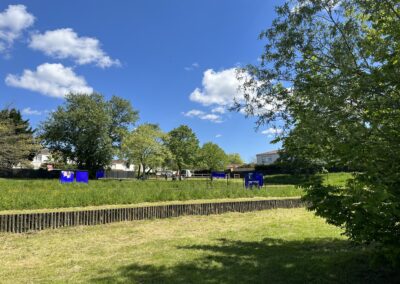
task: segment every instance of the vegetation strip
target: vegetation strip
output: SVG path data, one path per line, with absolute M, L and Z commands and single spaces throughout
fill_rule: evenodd
M 228 212 L 247 212 L 278 208 L 291 208 L 304 207 L 305 203 L 299 198 L 294 199 L 284 199 L 230 202 L 208 203 L 186 204 L 175 204 L 159 206 L 137 207 L 129 207 L 108 209 L 56 212 L 38 213 L 16 214 L 0 215 L 0 232 L 6 232 L 19 233 L 31 231 L 37 231 L 46 229 L 84 225 L 92 225 L 105 224 L 114 222 L 164 218 L 175 217 L 186 215 L 201 215 L 220 214 Z

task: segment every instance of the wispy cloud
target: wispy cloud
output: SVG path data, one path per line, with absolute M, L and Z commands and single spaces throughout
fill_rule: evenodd
M 187 117 L 195 117 L 199 118 L 203 120 L 207 120 L 214 123 L 222 123 L 222 119 L 220 115 L 212 114 L 207 113 L 203 111 L 195 109 L 193 109 L 189 111 L 185 113 L 184 111 L 182 114 Z
M 267 135 L 268 138 L 272 138 L 280 134 L 282 134 L 283 130 L 284 129 L 279 128 L 275 128 L 271 127 L 267 129 L 262 131 L 261 133 L 265 135 Z
M 226 110 L 224 107 L 220 106 L 218 107 L 216 107 L 211 110 L 212 113 L 218 113 L 223 114 L 227 111 Z
M 264 134 L 268 135 L 269 134 L 281 134 L 283 131 L 283 129 L 279 128 L 275 128 L 271 127 L 267 129 L 262 131 L 261 133 Z
M 43 114 L 44 113 L 49 112 L 47 111 L 41 111 L 33 109 L 29 107 L 22 109 L 22 114 L 27 115 L 35 115 L 39 116 Z
M 223 137 L 222 136 L 222 134 L 218 134 L 214 137 L 217 138 Z
M 191 71 L 195 69 L 199 68 L 200 65 L 196 62 L 193 63 L 189 66 L 184 67 L 185 70 L 187 71 Z

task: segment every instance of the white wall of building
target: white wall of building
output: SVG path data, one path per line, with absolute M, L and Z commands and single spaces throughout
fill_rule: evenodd
M 115 170 L 130 171 L 135 171 L 135 166 L 133 165 L 129 165 L 131 166 L 127 167 L 125 162 L 121 161 L 113 161 L 111 165 L 111 170 Z
M 273 163 L 279 158 L 279 154 L 278 151 L 270 151 L 272 152 L 268 152 L 257 154 L 256 156 L 258 165 L 268 165 Z
M 42 164 L 50 161 L 51 159 L 51 155 L 48 150 L 42 150 L 41 152 L 34 157 L 31 163 L 34 169 L 39 169 Z

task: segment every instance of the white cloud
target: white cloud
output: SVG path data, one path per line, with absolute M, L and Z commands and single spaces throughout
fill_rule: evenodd
M 223 136 L 220 134 L 218 134 L 214 137 L 219 138 Z
M 203 120 L 207 120 L 216 123 L 221 123 L 222 121 L 221 116 L 214 114 L 208 114 L 203 111 L 194 109 L 182 114 L 185 116 L 190 117 L 197 117 Z
M 183 68 L 187 71 L 191 71 L 195 69 L 199 68 L 200 65 L 196 62 L 193 63 L 189 66 Z
M 208 120 L 215 123 L 222 123 L 221 117 L 219 115 L 211 114 L 206 114 L 202 116 L 201 115 L 200 119 L 207 120 Z
M 190 100 L 198 103 L 211 109 L 211 113 L 215 114 L 219 114 L 221 121 L 221 116 L 226 113 L 228 108 L 232 107 L 235 101 L 242 104 L 247 105 L 247 109 L 243 107 L 238 111 L 242 114 L 247 115 L 262 115 L 273 111 L 278 112 L 282 107 L 280 103 L 277 100 L 266 102 L 263 97 L 258 97 L 256 94 L 256 87 L 261 86 L 260 82 L 255 82 L 256 86 L 246 90 L 246 93 L 249 97 L 249 101 L 246 102 L 244 95 L 243 84 L 249 78 L 249 74 L 245 72 L 237 73 L 237 68 L 231 68 L 220 71 L 215 71 L 211 69 L 206 70 L 203 75 L 202 84 L 202 88 L 196 88 L 190 95 Z
M 212 113 L 218 113 L 223 114 L 227 111 L 226 110 L 224 107 L 220 106 L 218 107 L 216 107 L 211 110 Z
M 282 133 L 283 131 L 283 129 L 279 128 L 273 128 L 271 127 L 261 132 L 263 134 L 267 135 L 267 137 L 271 138 Z
M 111 58 L 101 49 L 101 45 L 98 39 L 87 37 L 80 37 L 70 28 L 66 28 L 64 29 L 59 29 L 51 31 L 47 31 L 43 34 L 36 34 L 32 35 L 29 46 L 33 49 L 39 50 L 43 52 L 47 55 L 55 58 L 62 59 L 69 58 L 73 59 L 76 63 L 81 65 L 86 64 L 93 63 L 102 68 L 109 67 L 115 65 L 120 65 L 119 60 L 115 60 Z
M 31 109 L 30 107 L 26 107 L 28 108 L 24 108 L 22 111 L 22 114 L 29 115 L 42 115 L 43 112 L 38 110 Z
M 11 86 L 38 92 L 48 96 L 61 98 L 70 92 L 83 93 L 92 93 L 93 89 L 89 86 L 87 84 L 84 78 L 75 74 L 71 67 L 65 67 L 61 64 L 55 64 L 45 63 L 38 66 L 35 71 L 33 71 L 26 69 L 21 76 L 10 74 L 6 75 L 5 82 L 8 86 Z
M 281 134 L 283 131 L 283 129 L 279 128 L 273 128 L 271 127 L 261 132 L 263 134 Z
M 34 24 L 35 18 L 33 15 L 27 12 L 26 6 L 22 5 L 9 5 L 4 11 L 0 13 L 0 52 L 6 51 L 9 47 L 10 48 L 15 40 L 20 37 L 23 31 Z
M 200 116 L 206 114 L 203 111 L 194 109 L 189 111 L 185 113 L 183 113 L 183 114 L 188 117 L 193 117 Z
M 218 72 L 211 69 L 206 70 L 203 75 L 202 88 L 196 88 L 190 95 L 190 100 L 201 104 L 207 106 L 213 105 L 226 106 L 232 105 L 235 98 L 239 100 L 243 100 L 243 93 L 239 90 L 240 84 L 237 75 L 236 68 L 232 68 L 224 70 Z

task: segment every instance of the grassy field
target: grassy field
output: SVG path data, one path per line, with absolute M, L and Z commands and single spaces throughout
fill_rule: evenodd
M 177 201 L 208 199 L 242 198 L 263 197 L 291 197 L 303 195 L 303 190 L 295 185 L 299 180 L 285 174 L 266 177 L 266 186 L 262 189 L 247 190 L 243 188 L 242 180 L 218 181 L 211 182 L 207 180 L 200 181 L 196 180 L 175 181 L 153 180 L 144 181 L 132 180 L 93 180 L 86 184 L 61 184 L 56 180 L 20 180 L 0 179 L 0 211 L 7 210 L 41 209 L 46 208 L 62 208 L 122 204 L 134 204 L 146 202 Z M 323 178 L 333 184 L 343 184 L 350 174 L 327 174 Z
M 372 258 L 373 252 L 368 249 L 352 245 L 341 234 L 340 229 L 329 225 L 304 209 L 278 209 L 244 214 L 236 213 L 207 216 L 191 216 L 160 220 L 115 223 L 101 226 L 67 228 L 20 235 L 0 234 L 0 275 L 1 283 L 187 283 L 394 283 L 400 280 L 399 272 L 392 271 L 382 263 L 378 266 L 370 265 L 367 260 Z

